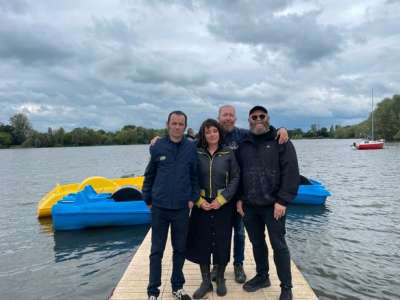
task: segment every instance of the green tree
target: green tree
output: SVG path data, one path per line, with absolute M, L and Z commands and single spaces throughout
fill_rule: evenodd
M 400 128 L 400 96 L 396 95 L 391 99 L 389 98 L 384 99 L 383 101 L 379 103 L 374 115 L 375 119 L 375 129 L 376 135 L 379 139 L 381 137 L 388 140 L 392 140 L 397 133 Z
M 30 133 L 32 132 L 32 128 L 31 124 L 26 115 L 22 113 L 17 113 L 19 114 L 16 114 L 10 118 L 10 123 L 13 128 L 12 135 L 13 135 L 14 143 L 18 145 L 22 144 L 27 138 Z
M 318 132 L 318 136 L 326 138 L 329 137 L 329 133 L 326 127 L 322 127 Z
M 127 145 L 132 144 L 136 144 L 137 142 L 136 127 L 135 129 L 129 128 L 125 129 L 123 129 L 117 132 L 115 138 L 115 142 L 116 140 L 117 144 Z
M 292 140 L 293 139 L 301 139 L 303 137 L 304 133 L 303 133 L 302 129 L 298 128 L 294 128 L 296 129 L 290 130 L 289 129 L 288 133 Z
M 12 135 L 10 133 L 6 132 L 0 131 L 0 147 L 7 147 L 11 145 L 12 143 Z
M 400 130 L 399 130 L 396 135 L 395 135 L 393 139 L 397 141 L 400 141 Z
M 47 133 L 41 133 L 33 130 L 30 134 L 28 138 L 22 143 L 22 147 L 49 147 L 49 141 Z
M 333 125 L 331 125 L 329 132 L 329 137 L 334 138 L 335 136 L 335 129 Z
M 53 137 L 54 135 L 54 145 L 57 146 L 64 146 L 65 131 L 61 126 L 59 129 L 55 131 Z

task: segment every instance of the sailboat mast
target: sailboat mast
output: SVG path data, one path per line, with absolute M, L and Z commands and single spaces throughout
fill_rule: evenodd
M 372 106 L 371 113 L 372 117 L 371 115 L 372 123 L 371 129 L 372 133 L 372 140 L 374 140 L 374 102 L 373 91 L 373 87 L 372 90 Z

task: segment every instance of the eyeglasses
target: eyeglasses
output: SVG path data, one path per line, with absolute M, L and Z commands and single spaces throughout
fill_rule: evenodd
M 254 121 L 258 120 L 256 119 L 263 120 L 267 117 L 266 116 L 265 114 L 261 114 L 259 115 L 253 115 L 252 114 L 251 119 Z

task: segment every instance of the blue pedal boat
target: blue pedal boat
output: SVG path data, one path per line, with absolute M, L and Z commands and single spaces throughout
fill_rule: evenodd
M 292 202 L 292 204 L 315 205 L 321 205 L 325 204 L 325 202 L 328 196 L 331 196 L 331 193 L 326 189 L 324 185 L 318 181 L 311 179 L 307 179 L 303 177 L 300 185 L 298 189 L 298 193 L 296 197 Z
M 122 188 L 113 193 L 98 193 L 93 189 L 91 185 L 87 185 L 82 191 L 69 194 L 55 204 L 52 208 L 53 227 L 55 231 L 62 230 L 77 230 L 89 227 L 116 226 L 147 224 L 151 223 L 151 213 L 143 200 L 141 192 L 135 188 L 127 187 Z M 291 204 L 314 205 L 323 205 L 330 193 L 320 182 L 302 177 L 301 184 L 298 190 L 298 194 Z
M 76 230 L 89 227 L 112 226 L 119 226 L 145 224 L 149 224 L 151 220 L 151 215 L 150 211 L 142 199 L 140 191 L 130 188 L 123 188 L 113 194 L 109 193 L 97 193 L 89 184 L 81 191 L 77 193 L 69 194 L 52 207 L 52 212 L 53 226 L 54 230 Z M 124 196 L 118 198 L 118 195 Z

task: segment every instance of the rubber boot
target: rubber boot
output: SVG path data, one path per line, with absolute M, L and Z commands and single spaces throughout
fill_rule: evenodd
M 208 264 L 200 264 L 200 268 L 202 277 L 202 281 L 200 287 L 194 292 L 193 297 L 195 299 L 200 299 L 204 298 L 207 293 L 213 291 L 213 286 L 211 282 L 210 265 Z
M 217 275 L 217 271 L 218 265 L 213 265 L 213 267 L 211 273 L 211 280 L 215 282 L 216 280 Z
M 226 285 L 225 284 L 225 280 L 224 276 L 225 270 L 226 265 L 218 265 L 217 270 L 216 282 L 217 286 L 217 291 L 216 291 L 218 296 L 225 296 L 227 293 Z

